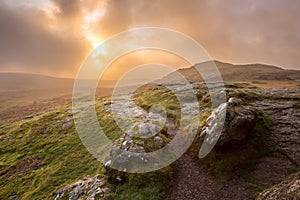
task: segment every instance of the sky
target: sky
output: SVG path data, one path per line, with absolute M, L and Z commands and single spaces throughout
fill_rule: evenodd
M 300 53 L 300 1 L 294 0 L 192 0 L 185 1 L 179 0 L 63 0 L 0 0 L 0 72 L 21 72 L 43 74 L 62 77 L 75 77 L 79 68 L 94 47 L 100 44 L 113 35 L 131 29 L 141 27 L 159 27 L 171 29 L 181 32 L 191 37 L 204 47 L 213 59 L 233 63 L 264 63 L 294 69 L 300 69 L 299 57 Z M 161 52 L 150 52 L 150 56 L 142 56 L 138 53 L 122 58 L 114 64 L 108 73 L 108 78 L 115 79 L 114 74 L 121 73 L 122 69 L 129 69 L 131 65 L 143 64 L 149 62 L 153 62 L 149 57 L 158 62 L 170 65 L 175 64 L 177 68 L 185 65 L 186 63 L 176 58 Z

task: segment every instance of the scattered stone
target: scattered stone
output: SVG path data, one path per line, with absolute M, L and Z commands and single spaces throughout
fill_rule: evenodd
M 130 166 L 135 167 L 130 164 L 135 162 L 140 157 L 142 153 L 145 153 L 145 150 L 143 146 L 141 146 L 145 143 L 135 142 L 132 138 L 132 133 L 128 134 L 130 135 L 127 134 L 115 141 L 115 142 L 110 152 L 110 154 L 105 165 L 106 169 L 111 168 L 109 167 L 117 168 L 122 171 L 126 171 L 131 169 Z
M 154 139 L 154 141 L 160 149 L 161 148 L 164 146 L 164 142 L 162 138 L 158 136 L 157 135 Z
M 116 179 L 117 181 L 122 182 L 122 178 L 119 176 L 117 176 Z
M 28 115 L 30 116 L 26 116 L 21 119 L 25 120 L 27 119 L 31 119 L 36 115 Z
M 90 199 L 88 200 L 102 199 L 108 194 L 113 192 L 113 189 L 107 186 L 107 180 L 100 175 L 99 174 L 91 178 L 85 178 L 65 187 L 62 189 L 56 192 L 55 197 L 54 199 L 57 200 L 62 199 L 77 200 Z
M 108 101 L 103 103 L 104 106 L 108 106 L 114 103 L 112 102 L 114 101 Z
M 8 199 L 9 200 L 17 200 L 21 199 L 17 196 L 19 195 L 11 195 L 13 196 L 9 196 Z
M 2 142 L 7 141 L 13 138 L 12 136 L 7 136 L 1 139 L 0 140 Z
M 61 128 L 62 129 L 64 130 L 72 126 L 72 118 L 66 118 Z
M 49 127 L 47 127 L 43 132 L 43 134 L 46 134 L 50 132 L 51 128 Z

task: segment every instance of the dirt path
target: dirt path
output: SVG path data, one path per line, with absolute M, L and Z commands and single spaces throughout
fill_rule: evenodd
M 253 199 L 251 193 L 251 189 L 243 179 L 235 179 L 228 182 L 224 183 L 209 175 L 205 170 L 200 168 L 198 163 L 196 163 L 189 155 L 185 154 L 179 159 L 177 168 L 173 178 L 173 186 L 170 192 L 169 197 L 170 200 L 205 200 L 226 199 L 224 200 L 239 199 L 244 200 L 249 199 Z

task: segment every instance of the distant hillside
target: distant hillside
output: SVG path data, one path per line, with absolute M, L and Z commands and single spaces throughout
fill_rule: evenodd
M 218 61 L 214 61 L 220 72 L 224 81 L 234 81 L 257 80 L 276 80 L 280 81 L 293 80 L 300 80 L 300 71 L 296 70 L 286 70 L 279 67 L 267 65 L 259 64 L 235 65 L 227 63 L 223 63 Z M 41 75 L 33 74 L 11 73 L 0 73 L 0 92 L 13 91 L 36 90 L 59 89 L 68 89 L 72 90 L 74 82 L 74 79 L 68 78 L 60 78 Z M 195 68 L 207 68 L 210 62 L 214 62 L 212 61 L 200 63 L 188 68 L 184 68 L 177 70 L 182 74 L 191 82 L 204 81 Z M 111 80 L 102 80 L 100 85 L 104 88 L 109 88 L 114 87 L 115 81 Z M 162 81 L 165 82 L 176 81 L 176 76 L 173 72 L 163 78 Z
M 13 91 L 35 90 L 61 89 L 68 89 L 72 90 L 74 82 L 74 79 L 68 78 L 61 78 L 35 74 L 15 73 L 0 73 L 0 92 Z M 105 80 L 106 81 L 101 81 L 101 86 L 104 87 L 111 87 L 111 86 L 114 82 L 115 81 Z
M 207 68 L 210 62 L 214 62 L 218 68 L 221 74 L 224 81 L 234 81 L 257 80 L 276 80 L 280 81 L 291 80 L 300 80 L 300 71 L 296 70 L 286 70 L 279 67 L 261 64 L 234 65 L 233 64 L 225 63 L 217 61 L 210 61 L 206 62 L 200 63 L 188 68 L 184 68 L 177 70 L 182 74 L 191 82 L 203 81 L 202 77 L 201 77 L 196 69 Z M 163 82 L 176 81 L 176 76 L 173 72 L 162 79 Z
M 0 91 L 16 91 L 25 90 L 52 89 L 63 89 L 72 88 L 74 80 L 73 79 L 52 77 L 41 75 L 33 74 L 11 73 L 0 73 Z

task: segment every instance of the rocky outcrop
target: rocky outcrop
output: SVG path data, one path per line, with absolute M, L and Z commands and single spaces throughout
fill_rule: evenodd
M 262 192 L 257 196 L 256 200 L 299 200 L 300 198 L 300 173 L 299 173 L 292 175 L 288 178 L 282 182 L 274 186 L 273 187 Z
M 141 153 L 145 153 L 144 144 L 144 142 L 134 141 L 133 137 L 133 133 L 126 133 L 124 136 L 115 141 L 113 146 L 110 152 L 110 154 L 105 165 L 106 168 L 112 167 L 119 170 L 120 171 L 126 172 L 133 169 L 131 168 L 135 167 L 131 165 L 131 163 L 135 163 L 136 161 L 145 162 L 145 163 L 149 160 L 145 159 L 139 159 L 139 157 L 143 157 Z
M 120 138 L 115 141 L 106 160 L 105 166 L 108 172 L 112 172 L 114 174 L 119 174 L 115 171 L 108 168 L 116 169 L 120 171 L 125 172 L 134 171 L 138 166 L 142 166 L 149 162 L 156 164 L 159 161 L 154 161 L 152 157 L 147 154 L 147 150 L 146 146 L 153 146 L 157 149 L 161 148 L 165 145 L 163 139 L 157 135 L 162 129 L 165 123 L 165 116 L 159 112 L 151 112 L 155 110 L 147 111 L 137 106 L 132 100 L 128 100 L 128 98 L 125 94 L 125 96 L 118 96 L 119 99 L 109 103 L 104 103 L 106 111 L 114 114 L 115 119 L 120 122 L 120 121 L 124 120 L 130 121 L 129 125 L 124 125 L 123 130 L 128 130 Z M 117 110 L 119 113 L 112 113 L 113 110 Z
M 91 178 L 86 178 L 70 185 L 69 185 L 62 189 L 56 192 L 54 200 L 64 199 L 75 200 L 80 200 L 87 199 L 85 200 L 103 199 L 105 195 L 106 195 L 113 192 L 113 191 L 111 187 L 107 186 L 107 180 L 100 175 L 97 175 Z
M 230 145 L 239 145 L 243 143 L 252 131 L 255 125 L 258 111 L 255 108 L 244 106 L 241 100 L 234 98 L 230 98 L 227 102 L 220 105 L 219 107 L 212 111 L 212 114 L 208 117 L 206 121 L 206 125 L 203 129 L 201 136 L 202 138 L 206 137 L 206 142 L 213 143 L 217 140 L 216 147 L 224 147 Z M 216 136 L 216 133 L 222 128 L 221 134 Z M 222 119 L 224 114 L 226 114 L 225 123 Z
M 252 105 L 260 108 L 267 114 L 272 118 L 275 123 L 268 139 L 272 145 L 272 149 L 281 153 L 294 163 L 298 167 L 300 167 L 300 153 L 299 148 L 300 142 L 300 107 L 298 101 L 267 100 L 259 101 L 252 103 Z M 278 90 L 272 90 L 273 94 Z

